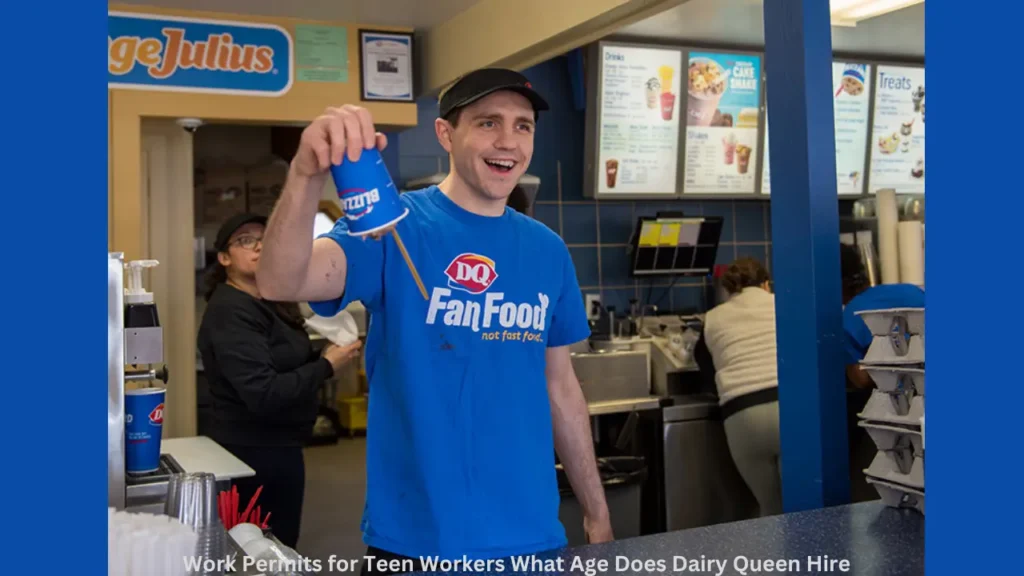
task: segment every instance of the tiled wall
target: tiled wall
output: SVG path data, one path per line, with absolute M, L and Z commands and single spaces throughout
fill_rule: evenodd
M 724 224 L 717 264 L 727 264 L 739 256 L 753 256 L 770 267 L 770 220 L 767 201 L 735 200 L 659 202 L 594 201 L 584 199 L 582 192 L 584 128 L 584 112 L 575 108 L 570 85 L 567 58 L 559 57 L 524 71 L 535 88 L 547 98 L 552 110 L 542 115 L 538 124 L 533 160 L 528 171 L 542 179 L 534 215 L 564 238 L 572 255 L 581 287 L 585 293 L 600 293 L 604 304 L 627 310 L 630 298 L 658 305 L 660 310 L 703 311 L 708 305 L 705 295 L 709 293 L 701 278 L 678 278 L 673 286 L 670 281 L 635 281 L 629 277 L 627 243 L 638 217 L 668 210 L 681 211 L 688 215 L 710 215 L 724 217 Z M 401 133 L 399 137 L 399 179 L 403 182 L 448 169 L 447 155 L 437 142 L 433 124 L 437 114 L 437 99 L 425 98 L 419 102 L 420 126 Z

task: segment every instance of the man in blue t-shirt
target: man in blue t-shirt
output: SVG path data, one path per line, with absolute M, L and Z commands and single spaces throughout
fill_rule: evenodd
M 907 284 L 885 284 L 871 287 L 858 250 L 852 246 L 841 244 L 841 257 L 844 345 L 847 355 L 847 417 L 850 457 L 851 501 L 858 502 L 878 499 L 878 492 L 866 482 L 863 470 L 869 467 L 878 450 L 865 430 L 857 425 L 858 416 L 870 398 L 874 385 L 869 375 L 859 367 L 859 363 L 866 355 L 873 339 L 871 331 L 856 312 L 891 308 L 924 307 L 924 291 L 915 285 Z
M 564 242 L 546 226 L 507 207 L 505 202 L 530 163 L 538 114 L 549 107 L 521 73 L 487 68 L 465 75 L 441 95 L 435 128 L 439 142 L 450 155 L 451 171 L 440 185 L 402 194 L 400 201 L 410 212 L 396 227 L 430 296 L 425 301 L 392 236 L 363 239 L 348 235 L 345 220 L 339 220 L 332 231 L 313 241 L 313 219 L 330 164 L 358 158 L 361 150 L 386 146 L 367 110 L 352 106 L 329 110 L 304 131 L 280 200 L 269 221 L 257 280 L 262 294 L 274 300 L 308 301 L 319 315 L 332 316 L 352 302 L 361 301 L 371 314 L 366 346 L 366 367 L 370 390 L 367 450 L 367 494 L 362 526 L 369 557 L 403 559 L 431 556 L 452 559 L 497 559 L 564 547 L 567 538 L 558 517 L 560 500 L 555 470 L 556 450 L 585 513 L 585 529 L 591 543 L 612 540 L 610 521 L 594 455 L 587 406 L 571 364 L 569 346 L 591 335 L 573 263 Z
M 856 388 L 868 388 L 874 386 L 869 376 L 860 369 L 858 363 L 864 358 L 873 339 L 871 332 L 864 321 L 856 314 L 861 311 L 894 308 L 923 308 L 925 292 L 920 288 L 911 284 L 884 284 L 871 287 L 867 279 L 866 271 L 857 249 L 852 246 L 841 244 L 841 269 L 842 273 L 844 346 L 847 353 L 847 375 L 851 385 Z

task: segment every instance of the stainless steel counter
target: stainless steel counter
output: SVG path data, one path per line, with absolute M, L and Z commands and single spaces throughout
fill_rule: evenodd
M 588 403 L 588 410 L 591 416 L 596 416 L 609 414 L 658 409 L 662 400 L 659 396 L 645 396 L 643 397 L 631 398 L 593 402 Z

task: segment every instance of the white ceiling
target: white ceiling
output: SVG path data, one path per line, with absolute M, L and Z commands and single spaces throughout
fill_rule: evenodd
M 764 47 L 763 0 L 690 0 L 672 9 L 617 31 L 615 35 L 678 42 L 684 41 L 733 44 L 746 47 Z M 833 51 L 920 58 L 924 58 L 924 3 L 858 23 L 856 27 L 832 27 Z
M 120 4 L 246 15 L 258 15 L 272 17 L 288 17 L 313 20 L 332 21 L 341 21 L 380 26 L 391 26 L 424 29 L 446 21 L 475 4 L 479 0 L 114 0 Z

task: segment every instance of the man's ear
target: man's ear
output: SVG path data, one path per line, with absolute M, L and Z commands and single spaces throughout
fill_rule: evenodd
M 224 252 L 218 252 L 217 257 L 218 261 L 221 265 L 225 267 L 229 267 L 231 262 L 230 256 Z
M 439 142 L 446 152 L 451 153 L 452 149 L 452 134 L 454 129 L 449 122 L 441 118 L 437 118 L 435 121 L 435 131 Z

